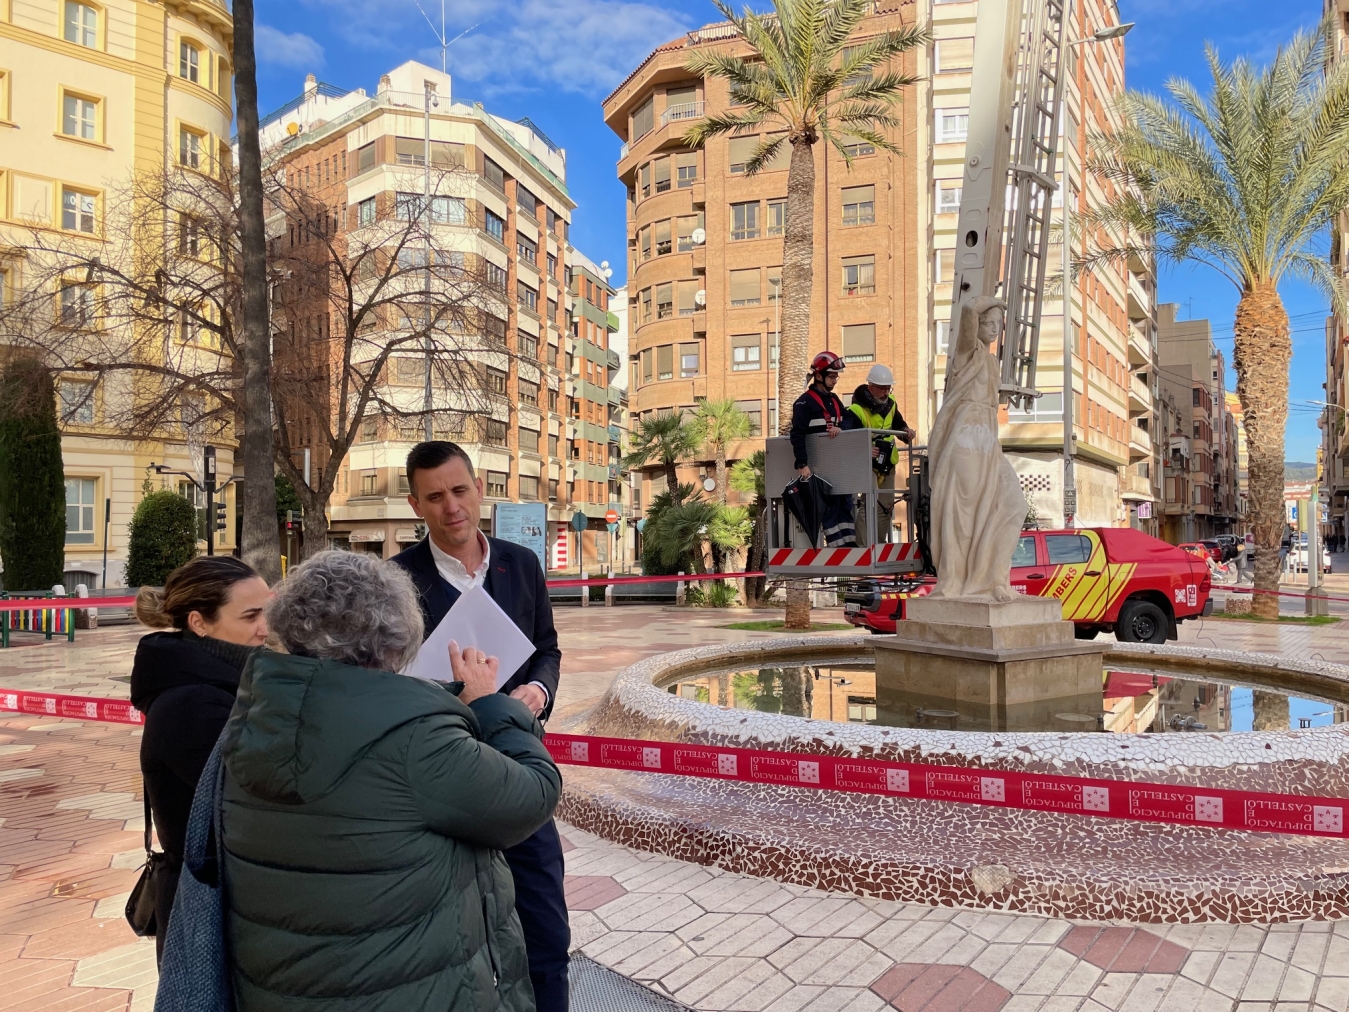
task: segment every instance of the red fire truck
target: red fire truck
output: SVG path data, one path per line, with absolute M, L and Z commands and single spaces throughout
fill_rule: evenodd
M 1074 622 L 1078 638 L 1091 638 L 1101 631 L 1113 632 L 1120 641 L 1159 643 L 1176 638 L 1178 623 L 1212 613 L 1210 574 L 1206 562 L 1131 527 L 1024 531 L 1012 560 L 1011 583 L 1020 593 L 1060 599 L 1064 618 Z M 905 614 L 906 600 L 930 593 L 936 579 L 927 578 L 883 584 L 876 580 L 856 580 L 845 593 L 846 617 L 852 624 L 880 633 L 892 633 Z

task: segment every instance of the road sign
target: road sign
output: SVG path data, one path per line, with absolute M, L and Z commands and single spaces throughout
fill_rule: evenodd
M 611 525 L 610 529 L 613 529 L 612 525 L 616 524 L 619 519 L 619 513 L 611 508 L 606 513 L 604 518 L 607 524 Z
M 618 525 L 616 522 L 608 522 L 607 527 L 610 534 L 617 532 Z
M 579 533 L 587 529 L 588 525 L 588 519 L 585 513 L 578 511 L 574 513 L 571 522 L 571 526 L 573 530 Z
M 1152 515 L 1152 503 L 1147 501 L 1139 501 L 1137 508 L 1137 517 L 1140 519 L 1150 519 Z

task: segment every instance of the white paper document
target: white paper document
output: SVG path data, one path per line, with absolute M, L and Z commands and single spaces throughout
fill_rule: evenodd
M 534 645 L 491 597 L 482 585 L 464 592 L 422 645 L 417 655 L 403 672 L 408 675 L 430 680 L 449 681 L 455 680 L 450 665 L 448 647 L 451 640 L 456 641 L 461 651 L 474 647 L 499 660 L 496 688 L 500 689 L 529 659 L 535 651 Z

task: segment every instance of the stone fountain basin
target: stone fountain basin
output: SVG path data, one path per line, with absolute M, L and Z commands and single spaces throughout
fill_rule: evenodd
M 727 869 L 825 889 L 935 905 L 960 905 L 1093 920 L 1261 922 L 1349 917 L 1349 841 L 1142 822 L 622 771 L 567 767 L 561 818 L 619 843 Z M 985 769 L 1349 798 L 1349 725 L 1275 732 L 1210 732 L 1150 734 L 960 732 L 835 723 L 772 713 L 723 708 L 674 696 L 659 685 L 732 665 L 747 668 L 869 659 L 875 636 L 779 637 L 698 647 L 648 658 L 620 672 L 604 696 L 557 715 L 553 729 L 571 733 L 861 757 Z M 1170 672 L 1248 681 L 1314 695 L 1340 697 L 1349 691 L 1349 666 L 1192 647 L 1110 643 L 1105 650 L 1106 664 L 1158 667 Z

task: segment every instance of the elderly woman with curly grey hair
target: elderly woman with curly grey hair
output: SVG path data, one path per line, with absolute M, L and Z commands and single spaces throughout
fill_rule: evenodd
M 289 653 L 258 651 L 245 670 L 221 747 L 226 769 L 222 815 L 230 956 L 238 1012 L 455 1010 L 531 1012 L 534 1003 L 511 877 L 501 851 L 526 838 L 551 817 L 562 779 L 542 743 L 542 728 L 523 702 L 495 692 L 495 659 L 451 646 L 450 662 L 463 690 L 398 674 L 422 643 L 422 620 L 413 584 L 400 568 L 361 553 L 322 552 L 292 571 L 267 608 L 268 624 Z

